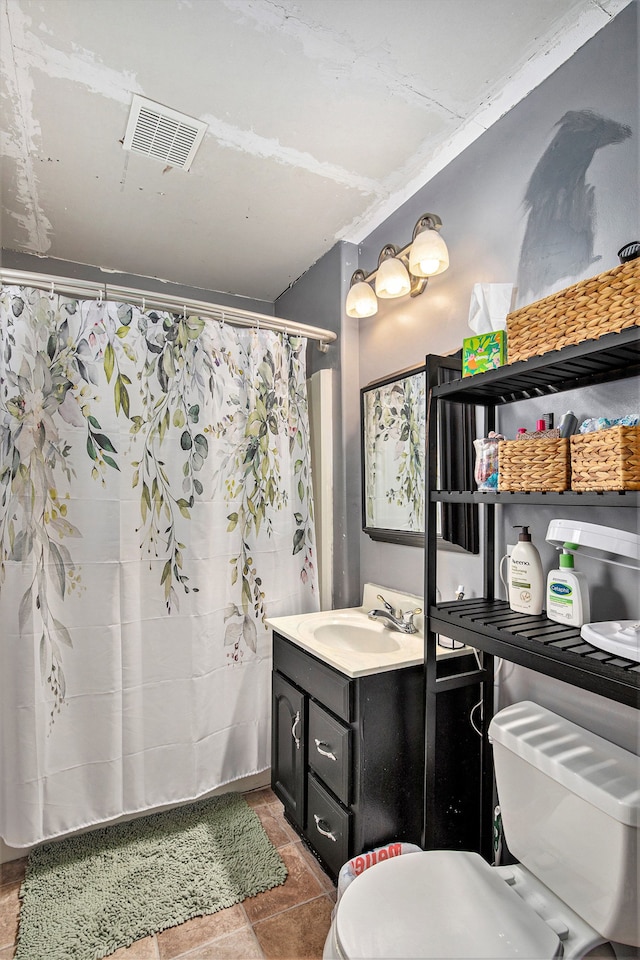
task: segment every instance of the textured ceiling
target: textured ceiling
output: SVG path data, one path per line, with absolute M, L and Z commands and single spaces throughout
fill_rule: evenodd
M 626 0 L 115 0 L 0 0 L 2 139 L 1 143 L 2 247 L 272 301 L 341 238 L 357 242 L 628 4 Z M 188 173 L 122 149 L 132 95 L 136 93 L 206 122 L 208 131 Z

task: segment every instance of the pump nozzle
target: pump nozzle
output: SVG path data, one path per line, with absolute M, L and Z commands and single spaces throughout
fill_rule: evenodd
M 521 529 L 521 533 L 519 534 L 518 539 L 520 541 L 531 542 L 531 536 L 529 532 L 529 525 L 514 525 L 514 529 Z
M 560 569 L 574 569 L 574 558 L 573 553 L 579 549 L 579 545 L 574 543 L 566 542 L 562 545 L 559 561 L 559 565 Z

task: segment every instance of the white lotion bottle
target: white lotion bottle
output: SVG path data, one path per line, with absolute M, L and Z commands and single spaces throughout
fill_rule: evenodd
M 547 617 L 552 620 L 573 626 L 580 627 L 590 620 L 590 603 L 588 583 L 584 574 L 574 570 L 574 555 L 569 551 L 578 549 L 577 544 L 565 543 L 559 559 L 559 569 L 550 571 L 547 580 Z
M 528 526 L 522 526 L 518 541 L 513 550 L 510 559 L 508 584 L 509 606 L 515 612 L 537 615 L 542 614 L 545 589 L 545 580 L 541 561 L 538 551 L 531 541 L 531 537 Z

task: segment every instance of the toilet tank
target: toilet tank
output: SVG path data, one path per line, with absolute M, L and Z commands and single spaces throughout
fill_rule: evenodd
M 520 702 L 497 712 L 490 725 L 489 736 L 493 746 L 497 790 L 506 840 L 512 855 L 606 939 L 640 947 L 640 928 L 638 900 L 640 800 L 640 758 L 532 702 Z

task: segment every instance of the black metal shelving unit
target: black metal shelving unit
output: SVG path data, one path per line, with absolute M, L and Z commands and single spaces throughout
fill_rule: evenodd
M 537 492 L 517 491 L 513 492 L 497 491 L 432 491 L 431 500 L 444 503 L 461 502 L 480 504 L 487 503 L 506 505 L 513 504 L 560 505 L 571 507 L 601 506 L 640 507 L 640 491 L 579 492 L 575 491 L 557 492 L 547 491 Z
M 517 362 L 474 376 L 435 385 L 436 394 L 440 399 L 485 405 L 497 405 L 551 394 L 634 376 L 640 373 L 640 344 L 638 327 L 630 327 L 618 333 L 607 334 L 595 340 L 590 340 L 523 361 Z
M 640 664 L 596 649 L 581 638 L 579 630 L 546 619 L 514 613 L 504 601 L 495 599 L 495 507 L 516 504 L 586 507 L 598 506 L 639 508 L 640 492 L 490 492 L 438 489 L 438 406 L 443 402 L 472 404 L 484 408 L 485 431 L 496 429 L 496 406 L 635 376 L 640 373 L 640 328 L 634 327 L 468 378 L 443 382 L 442 368 L 460 370 L 459 361 L 432 356 L 426 359 L 428 400 L 427 421 L 427 502 L 425 538 L 425 603 L 428 614 L 425 653 L 427 723 L 425 789 L 425 847 L 431 846 L 443 813 L 437 806 L 436 731 L 437 699 L 454 685 L 481 684 L 483 705 L 480 801 L 478 805 L 480 852 L 490 860 L 492 848 L 493 773 L 486 731 L 493 712 L 493 656 L 502 658 L 632 707 L 640 708 Z M 437 506 L 449 503 L 469 503 L 481 506 L 485 515 L 483 546 L 484 575 L 483 598 L 442 603 L 436 603 Z M 478 651 L 478 669 L 452 678 L 438 679 L 435 653 L 438 634 L 465 643 Z
M 430 612 L 431 628 L 454 639 L 470 643 L 469 632 L 473 632 L 473 645 L 492 655 L 505 658 L 513 662 L 631 706 L 637 707 L 640 687 L 640 664 L 597 649 L 582 639 L 578 628 L 564 626 L 543 616 L 532 616 L 514 613 L 505 601 L 480 599 L 458 601 L 433 607 Z

